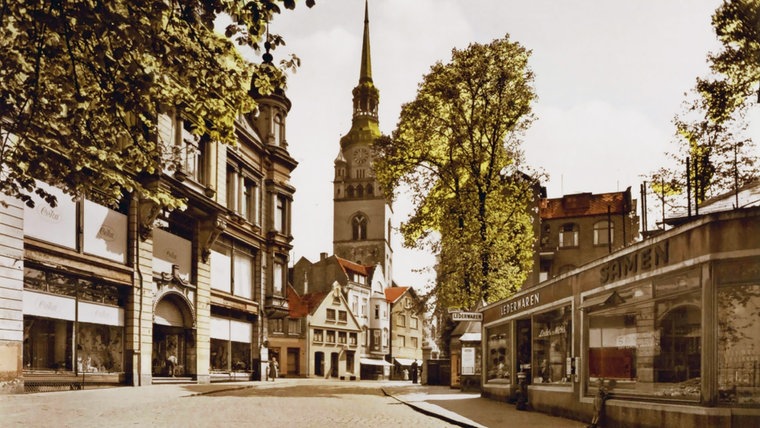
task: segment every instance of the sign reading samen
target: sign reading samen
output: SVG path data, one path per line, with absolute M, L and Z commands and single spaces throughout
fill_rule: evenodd
M 483 317 L 482 318 L 482 313 L 476 312 L 452 312 L 451 315 L 453 321 L 482 321 Z

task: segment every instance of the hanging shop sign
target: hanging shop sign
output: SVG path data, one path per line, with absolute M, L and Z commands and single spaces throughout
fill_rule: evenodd
M 476 312 L 452 312 L 451 315 L 453 321 L 482 321 L 483 318 L 482 313 Z

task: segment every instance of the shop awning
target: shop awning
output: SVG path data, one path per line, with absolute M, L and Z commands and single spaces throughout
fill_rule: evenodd
M 366 365 L 387 366 L 391 366 L 393 365 L 384 360 L 367 358 L 360 358 L 360 363 Z
M 459 338 L 460 342 L 480 342 L 481 340 L 481 333 L 479 332 L 475 333 L 471 332 L 470 333 L 466 333 L 464 334 Z
M 623 299 L 615 291 L 606 293 L 590 298 L 584 300 L 580 307 L 582 309 L 587 309 L 595 306 L 604 305 L 611 305 L 623 303 Z
M 400 358 L 394 358 L 395 361 L 402 366 L 411 366 L 412 364 L 415 360 L 414 359 Z

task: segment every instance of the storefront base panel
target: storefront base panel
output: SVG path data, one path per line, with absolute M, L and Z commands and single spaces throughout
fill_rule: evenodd
M 543 387 L 539 388 L 528 387 L 528 405 L 531 409 L 555 416 L 583 421 L 590 421 L 593 410 L 593 405 L 587 405 L 586 403 L 577 401 L 576 396 L 570 388 L 563 388 L 549 389 L 552 387 Z
M 482 391 L 482 396 L 490 399 L 498 401 L 509 402 L 513 401 L 514 397 L 514 390 L 511 385 L 507 384 L 502 385 L 487 385 L 483 386 Z
M 21 360 L 22 352 L 22 344 L 18 341 L 9 341 L 4 343 L 0 342 L 0 395 L 7 394 L 23 393 L 24 387 L 22 372 L 22 364 Z
M 605 422 L 607 426 L 646 428 L 657 428 L 666 426 L 732 428 L 760 426 L 760 409 L 740 409 L 705 407 L 671 404 L 652 403 L 617 400 L 610 400 L 606 402 L 605 417 Z

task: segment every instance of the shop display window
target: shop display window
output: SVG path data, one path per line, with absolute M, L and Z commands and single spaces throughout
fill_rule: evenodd
M 79 323 L 78 327 L 77 350 L 77 372 L 96 373 L 114 373 L 123 372 L 123 356 L 124 350 L 122 333 L 123 329 L 119 327 L 84 323 Z
M 69 321 L 25 316 L 24 321 L 23 363 L 25 370 L 38 370 L 73 371 L 72 359 L 73 355 L 72 343 L 73 327 L 73 322 Z
M 719 402 L 726 403 L 757 406 L 760 402 L 760 284 L 721 286 L 718 291 L 718 382 Z
M 570 380 L 567 370 L 567 361 L 571 357 L 572 317 L 571 305 L 534 315 L 533 322 L 533 379 L 533 384 L 560 383 L 569 384 Z
M 487 359 L 486 366 L 488 383 L 510 383 L 512 354 L 511 356 L 511 336 L 510 331 L 511 327 L 511 323 L 507 323 L 486 330 L 487 338 Z
M 663 278 L 652 284 L 638 284 L 600 296 L 592 296 L 589 301 L 596 299 L 597 305 L 589 307 L 588 328 L 588 377 L 589 393 L 595 393 L 595 387 L 603 381 L 614 381 L 614 393 L 622 395 L 633 394 L 683 400 L 699 400 L 701 388 L 701 345 L 702 335 L 701 316 L 702 308 L 699 287 L 698 273 Z

